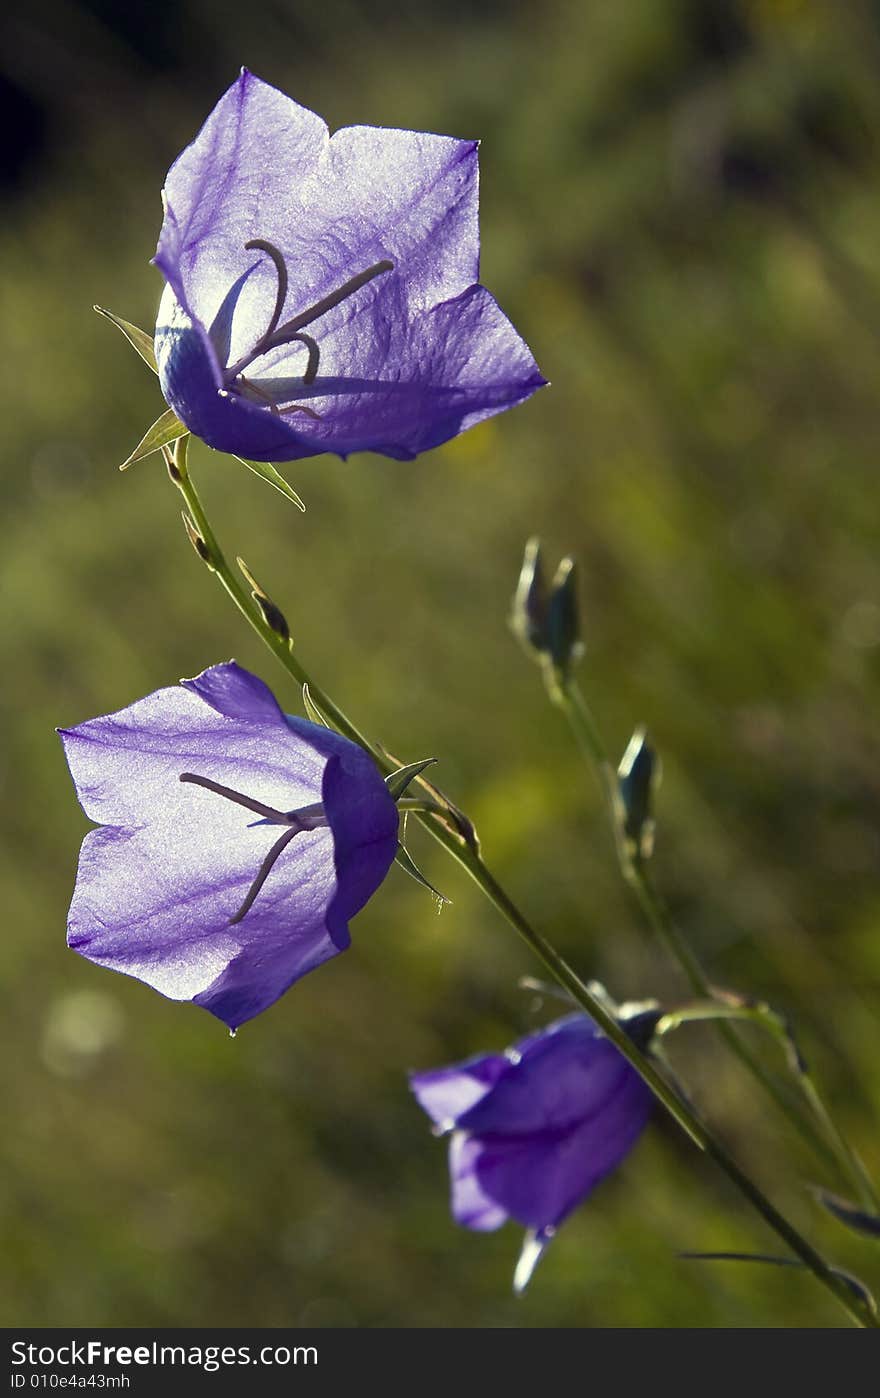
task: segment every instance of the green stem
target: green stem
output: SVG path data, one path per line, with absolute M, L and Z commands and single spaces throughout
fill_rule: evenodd
M 661 1074 L 654 1061 L 641 1052 L 606 1007 L 539 932 L 534 930 L 488 869 L 476 849 L 458 836 L 442 818 L 424 811 L 413 813 L 466 871 L 496 909 L 505 918 L 556 979 L 621 1052 L 670 1115 L 693 1142 L 719 1166 L 745 1198 L 801 1262 L 836 1299 L 857 1326 L 880 1329 L 879 1322 L 868 1305 L 861 1303 L 824 1259 L 781 1214 Z M 369 743 L 332 700 L 314 683 L 293 654 L 290 643 L 251 607 L 248 595 L 226 561 L 207 518 L 187 466 L 187 439 L 182 439 L 166 457 L 170 473 L 182 495 L 202 546 L 197 550 L 245 618 L 299 686 L 306 683 L 320 710 L 330 717 L 339 731 L 369 751 L 383 772 L 394 766 L 382 752 Z
M 630 845 L 624 830 L 617 773 L 609 759 L 596 724 L 578 683 L 569 677 L 561 681 L 551 665 L 544 668 L 545 683 L 551 700 L 563 711 L 581 750 L 598 777 L 613 830 L 621 873 L 634 894 L 653 932 L 681 969 L 695 994 L 712 997 L 713 988 L 699 961 L 681 933 L 652 882 L 643 857 Z M 862 1206 L 876 1213 L 880 1207 L 876 1191 L 866 1170 L 834 1122 L 813 1081 L 801 1063 L 795 1070 L 795 1081 L 810 1114 L 806 1116 L 787 1090 L 771 1075 L 733 1027 L 723 1019 L 715 1026 L 719 1035 L 827 1165 L 834 1164 L 856 1194 Z

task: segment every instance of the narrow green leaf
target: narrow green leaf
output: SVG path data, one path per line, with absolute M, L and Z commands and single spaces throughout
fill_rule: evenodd
M 327 728 L 331 726 L 312 698 L 308 684 L 303 684 L 302 690 L 303 702 L 307 714 L 310 720 Z
M 402 869 L 433 895 L 440 904 L 452 904 L 450 900 L 443 895 L 426 879 L 417 866 L 402 843 L 399 843 L 395 861 Z
M 172 410 L 168 409 L 152 424 L 130 456 L 118 468 L 123 471 L 131 465 L 183 437 L 188 435 L 188 430 Z
M 305 504 L 296 492 L 280 474 L 274 465 L 270 463 L 259 462 L 236 456 L 235 459 L 261 478 L 271 485 L 303 512 L 307 509 Z
M 410 784 L 419 774 L 429 766 L 437 762 L 437 758 L 430 758 L 401 767 L 394 772 L 385 777 L 385 783 L 392 798 L 396 801 L 402 797 Z
M 97 313 L 111 321 L 126 337 L 130 343 L 140 356 L 154 372 L 158 374 L 158 368 L 154 350 L 153 338 L 146 332 L 106 309 L 95 304 L 93 308 Z
M 861 1209 L 846 1199 L 817 1186 L 812 1191 L 819 1202 L 840 1222 L 859 1233 L 876 1238 L 880 1238 L 880 1217 Z
M 702 1253 L 686 1251 L 678 1253 L 678 1257 L 686 1260 L 748 1262 L 805 1270 L 807 1265 L 798 1259 L 770 1255 L 733 1252 L 710 1252 Z M 828 1269 L 844 1283 L 874 1317 L 878 1314 L 874 1296 L 861 1280 L 843 1269 L 833 1266 Z

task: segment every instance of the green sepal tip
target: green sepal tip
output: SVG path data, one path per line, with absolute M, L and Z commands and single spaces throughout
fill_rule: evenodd
M 315 702 L 311 694 L 308 683 L 303 683 L 302 690 L 303 704 L 307 715 L 310 720 L 329 729 L 333 729 L 327 718 Z
M 93 309 L 100 315 L 108 320 L 122 332 L 139 355 L 154 373 L 158 374 L 158 367 L 154 349 L 154 342 L 152 337 L 146 332 L 103 307 L 94 304 Z
M 841 1223 L 864 1236 L 880 1239 L 880 1217 L 861 1208 L 840 1196 L 820 1187 L 813 1187 L 812 1192 L 819 1203 Z
M 272 486 L 282 494 L 302 512 L 306 511 L 305 504 L 297 493 L 271 463 L 265 463 L 236 456 L 234 458 L 260 478 Z
M 123 471 L 135 463 L 188 435 L 188 430 L 171 409 L 167 409 L 150 427 L 132 453 L 118 468 Z
M 436 889 L 423 875 L 402 843 L 399 843 L 395 861 L 405 872 L 429 892 L 441 904 L 449 905 L 451 901 Z
M 394 772 L 385 777 L 385 784 L 395 802 L 401 798 L 411 783 L 429 766 L 437 762 L 437 758 L 430 758 L 401 767 Z
M 510 622 L 511 628 L 527 650 L 538 657 L 548 650 L 547 619 L 548 592 L 543 571 L 540 539 L 533 537 L 527 542 L 519 578 L 511 609 Z

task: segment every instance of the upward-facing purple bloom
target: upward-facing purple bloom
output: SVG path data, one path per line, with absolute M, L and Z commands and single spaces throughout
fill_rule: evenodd
M 516 1289 L 523 1290 L 543 1249 L 559 1225 L 624 1158 L 638 1138 L 649 1117 L 653 1099 L 649 1089 L 619 1051 L 587 1016 L 573 1013 L 521 1041 L 503 1054 L 478 1056 L 452 1066 L 410 1075 L 410 1084 L 419 1103 L 441 1130 L 452 1132 L 449 1155 L 453 1217 L 467 1229 L 495 1230 L 511 1217 L 527 1228 L 526 1242 L 515 1279 Z
M 85 814 L 102 826 L 85 837 L 68 925 L 69 946 L 96 963 L 137 977 L 167 996 L 201 1005 L 234 1029 L 273 1003 L 292 983 L 349 945 L 348 922 L 383 881 L 397 850 L 398 811 L 374 762 L 357 745 L 321 726 L 283 714 L 267 686 L 232 661 L 153 694 L 116 713 L 86 722 L 60 735 Z
M 406 460 L 525 398 L 545 382 L 526 346 L 479 280 L 477 143 L 434 134 L 369 127 L 346 127 L 331 137 L 323 119 L 244 70 L 170 170 L 164 191 L 165 215 L 155 261 L 166 280 L 154 341 L 165 399 L 191 432 L 219 450 L 258 461 L 288 461 L 324 452 L 370 450 Z

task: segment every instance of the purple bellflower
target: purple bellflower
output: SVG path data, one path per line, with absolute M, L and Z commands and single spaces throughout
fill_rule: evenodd
M 187 429 L 218 450 L 256 461 L 289 461 L 322 453 L 370 450 L 405 461 L 485 419 L 522 401 L 545 383 L 528 348 L 479 281 L 477 142 L 418 132 L 358 126 L 341 129 L 331 138 L 325 121 L 244 69 L 169 171 L 163 194 L 165 216 L 154 261 L 166 280 L 154 342 L 163 396 Z
M 458 1223 L 475 1231 L 492 1231 L 511 1218 L 526 1226 L 526 1237 L 514 1279 L 514 1290 L 523 1291 L 537 1262 L 559 1225 L 628 1154 L 648 1121 L 653 1099 L 650 1091 L 619 1051 L 584 1014 L 572 1014 L 547 1026 L 501 1054 L 477 1056 L 451 1066 L 409 1075 L 411 1089 L 439 1132 L 451 1132 L 449 1155 L 452 1214 Z M 641 1008 L 628 1024 L 623 1006 L 625 1027 L 651 1030 L 658 1016 Z
M 209 668 L 196 678 L 158 691 L 120 711 L 60 732 L 83 811 L 101 827 L 84 838 L 68 924 L 68 944 L 91 961 L 138 978 L 168 997 L 201 1005 L 234 1029 L 272 1004 L 298 979 L 349 945 L 348 923 L 383 882 L 398 848 L 398 811 L 377 767 L 362 748 L 325 727 L 285 714 L 262 681 L 232 662 Z

